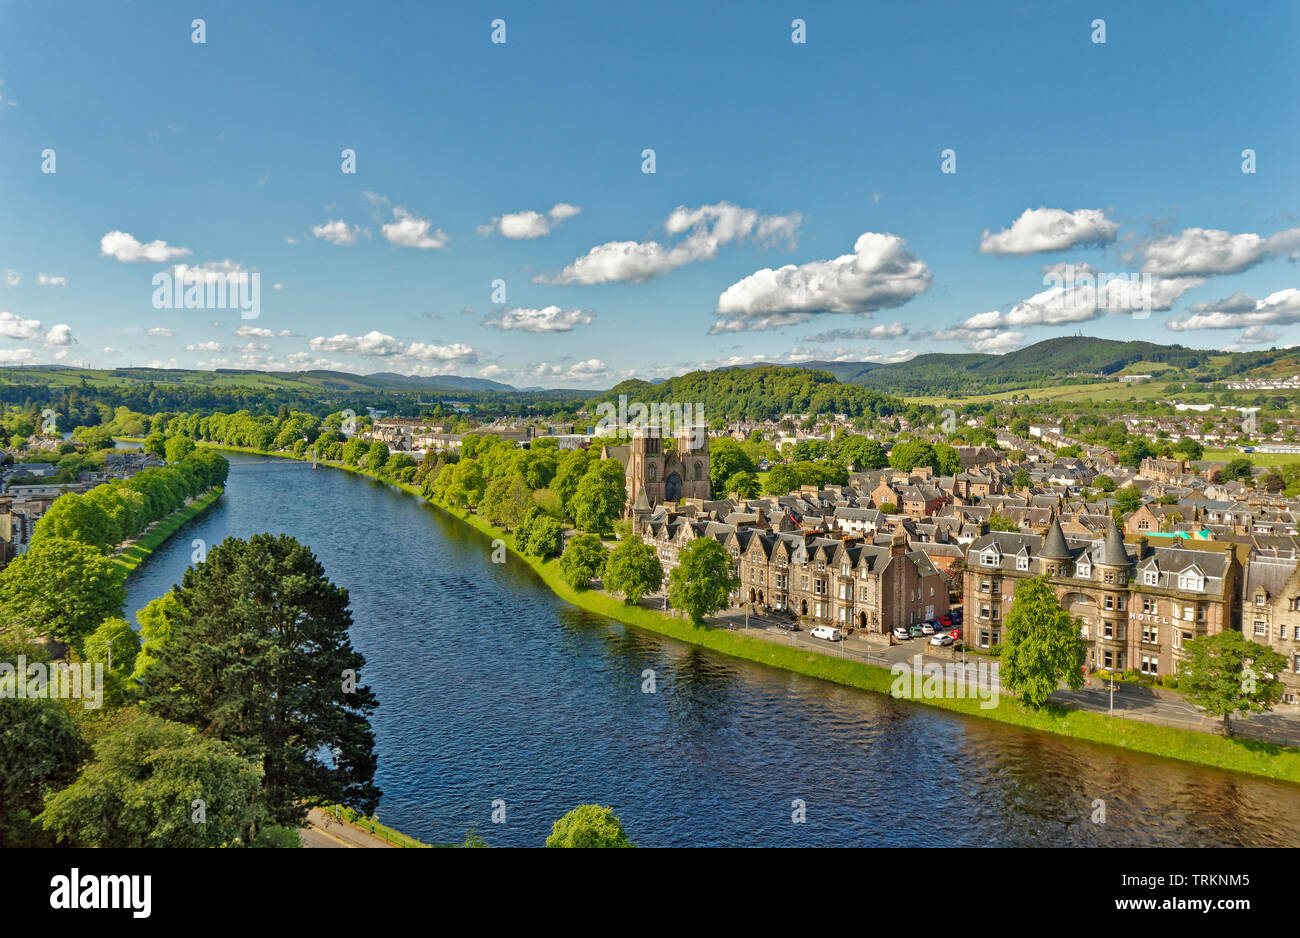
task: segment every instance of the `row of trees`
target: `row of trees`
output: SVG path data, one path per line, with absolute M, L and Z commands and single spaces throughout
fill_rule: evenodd
M 116 480 L 96 486 L 84 494 L 68 493 L 57 498 L 35 526 L 30 540 L 34 549 L 47 539 L 60 538 L 78 541 L 108 553 L 124 541 L 137 535 L 149 525 L 164 518 L 183 505 L 186 500 L 225 483 L 228 473 L 228 460 L 212 450 L 194 451 L 192 442 L 183 439 L 179 441 L 189 446 L 189 453 L 168 443 L 177 459 L 168 467 L 146 469 L 124 480 Z

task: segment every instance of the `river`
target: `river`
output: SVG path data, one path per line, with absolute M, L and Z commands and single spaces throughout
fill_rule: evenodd
M 353 642 L 368 660 L 362 675 L 381 701 L 373 718 L 383 799 L 377 814 L 385 823 L 428 842 L 458 842 L 474 827 L 492 845 L 541 845 L 556 818 L 578 803 L 611 804 L 638 845 L 893 846 L 1300 846 L 1300 788 L 1031 732 L 898 701 L 731 658 L 632 628 L 563 603 L 519 560 L 491 564 L 488 538 L 414 497 L 366 478 L 294 461 L 229 454 L 231 473 L 224 498 L 161 547 L 128 581 L 128 616 L 181 580 L 197 537 L 211 547 L 230 536 L 285 532 L 311 546 L 332 580 L 348 588 L 354 619 Z M 642 693 L 644 669 L 656 671 L 656 693 Z M 494 805 L 504 803 L 505 824 L 492 823 Z M 794 823 L 799 801 L 805 821 Z

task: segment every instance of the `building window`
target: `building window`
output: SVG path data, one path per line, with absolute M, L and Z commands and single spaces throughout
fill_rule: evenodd
M 1082 563 L 1077 565 L 1076 571 L 1076 575 L 1081 578 L 1090 578 L 1090 565 Z
M 1156 601 L 1144 597 L 1143 601 L 1143 605 L 1142 609 L 1144 614 L 1155 614 L 1157 609 L 1157 605 Z
M 1114 598 L 1107 594 L 1104 598 L 1104 609 L 1108 610 L 1112 610 L 1115 608 L 1114 603 Z
M 1261 620 L 1254 620 L 1254 635 L 1258 637 L 1266 637 L 1267 633 L 1267 627 L 1265 622 Z
M 1179 589 L 1194 591 L 1203 591 L 1204 587 L 1204 579 L 1193 574 L 1179 575 Z
M 1029 567 L 1029 562 L 1027 557 L 1021 556 L 1016 559 L 1017 570 L 1023 571 L 1027 571 Z
M 1255 596 L 1255 604 L 1258 606 L 1263 606 L 1265 603 L 1265 597 L 1263 593 L 1257 593 Z
M 1158 585 L 1158 571 L 1152 570 L 1144 571 L 1144 583 L 1150 586 L 1154 586 Z
M 1104 578 L 1104 582 L 1108 584 L 1115 584 L 1115 575 L 1113 571 L 1106 571 Z
M 1141 671 L 1146 674 L 1155 675 L 1158 673 L 1158 659 L 1146 656 L 1142 656 L 1141 661 Z
M 987 566 L 997 566 L 998 562 L 997 553 L 990 551 L 986 551 L 981 554 L 981 564 Z
M 1143 626 L 1142 633 L 1142 642 L 1149 644 L 1158 644 L 1158 628 L 1155 626 Z

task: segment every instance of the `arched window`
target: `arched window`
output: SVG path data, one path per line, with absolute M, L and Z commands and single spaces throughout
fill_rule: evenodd
M 647 481 L 656 481 L 657 477 L 657 468 L 655 464 L 651 463 L 647 465 L 646 472 Z
M 697 461 L 694 467 L 694 478 L 698 481 L 703 479 L 703 462 Z

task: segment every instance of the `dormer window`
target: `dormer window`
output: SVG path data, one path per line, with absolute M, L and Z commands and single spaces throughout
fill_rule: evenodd
M 1193 591 L 1204 591 L 1204 578 L 1193 571 L 1184 573 L 1179 575 L 1179 589 Z
M 1258 606 L 1263 606 L 1265 603 L 1265 595 L 1262 593 L 1257 593 L 1255 596 L 1255 604 Z
M 1144 579 L 1143 581 L 1145 585 L 1152 586 L 1158 586 L 1158 577 L 1159 575 L 1157 570 L 1145 570 L 1143 575 Z
M 999 563 L 999 558 L 997 553 L 991 550 L 987 550 L 981 554 L 981 564 L 988 566 L 997 566 Z
M 1016 558 L 1016 564 L 1017 570 L 1026 571 L 1029 569 L 1029 559 L 1026 555 L 1021 555 Z
M 1090 578 L 1090 574 L 1091 568 L 1089 563 L 1079 562 L 1076 567 L 1076 576 L 1082 578 Z

